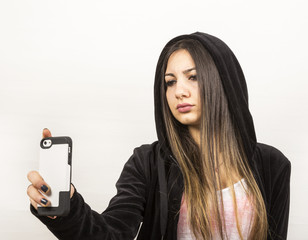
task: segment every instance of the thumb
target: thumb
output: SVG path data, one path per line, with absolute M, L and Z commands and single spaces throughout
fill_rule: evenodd
M 51 133 L 48 128 L 44 128 L 43 130 L 42 137 L 43 138 L 51 137 L 52 136 Z

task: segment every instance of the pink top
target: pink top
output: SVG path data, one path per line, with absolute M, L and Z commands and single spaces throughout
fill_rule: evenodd
M 237 204 L 238 210 L 238 217 L 241 222 L 240 226 L 242 231 L 242 235 L 244 239 L 248 238 L 250 231 L 253 214 L 253 208 L 251 202 L 244 189 L 243 186 L 246 187 L 246 183 L 244 178 L 238 182 L 234 184 L 234 187 Z M 235 214 L 234 212 L 231 191 L 230 187 L 221 190 L 223 199 L 226 229 L 226 232 L 224 233 L 224 237 L 231 240 L 235 240 L 240 239 L 236 224 Z M 183 195 L 182 200 L 177 230 L 177 240 L 189 240 L 196 239 L 192 233 L 189 227 L 187 216 L 187 209 L 186 202 Z M 221 239 L 219 235 L 219 231 L 216 230 L 213 234 L 213 240 Z M 218 201 L 220 198 L 220 194 L 218 190 Z

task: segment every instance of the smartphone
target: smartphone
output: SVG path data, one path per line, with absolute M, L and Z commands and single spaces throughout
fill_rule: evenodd
M 42 216 L 64 216 L 68 215 L 70 208 L 70 187 L 71 183 L 72 163 L 72 138 L 65 136 L 61 137 L 50 137 L 42 139 L 40 143 L 40 149 L 39 172 L 47 184 L 50 186 L 51 190 L 48 195 L 43 192 L 42 193 L 48 201 L 50 201 L 51 205 L 47 207 L 38 206 L 38 214 Z

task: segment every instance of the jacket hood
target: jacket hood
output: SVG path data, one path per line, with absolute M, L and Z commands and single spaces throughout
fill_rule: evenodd
M 161 73 L 164 60 L 170 46 L 176 42 L 183 39 L 195 39 L 201 43 L 211 56 L 218 70 L 227 99 L 230 113 L 242 139 L 244 150 L 248 159 L 248 163 L 252 168 L 253 173 L 254 171 L 254 164 L 252 159 L 255 147 L 256 147 L 256 139 L 253 120 L 248 107 L 248 93 L 245 78 L 239 63 L 231 50 L 224 42 L 217 38 L 205 33 L 197 32 L 195 33 L 183 35 L 176 37 L 169 41 L 163 49 L 158 61 L 155 74 L 154 93 L 155 115 L 156 129 L 159 142 L 158 178 L 160 193 L 160 226 L 162 236 L 166 232 L 168 211 L 168 194 L 166 176 L 166 161 L 170 161 L 171 155 L 172 154 L 166 133 L 166 128 L 163 117 L 161 95 L 160 89 L 163 82 L 161 78 L 162 74 Z
M 229 110 L 240 133 L 243 142 L 246 155 L 251 167 L 252 165 L 252 157 L 256 143 L 256 137 L 254 127 L 253 120 L 248 107 L 248 93 L 245 78 L 239 63 L 232 51 L 222 40 L 208 34 L 199 32 L 196 32 L 191 34 L 181 35 L 170 40 L 163 49 L 158 61 L 155 74 L 154 93 L 155 115 L 156 128 L 158 139 L 165 151 L 171 152 L 166 133 L 166 129 L 163 118 L 162 106 L 160 90 L 161 85 L 163 82 L 160 78 L 164 59 L 170 46 L 176 42 L 183 39 L 194 39 L 199 41 L 210 54 L 218 70 L 227 99 L 228 100 Z

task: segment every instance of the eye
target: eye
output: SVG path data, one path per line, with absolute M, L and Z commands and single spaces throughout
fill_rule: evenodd
M 169 87 L 175 84 L 176 80 L 170 80 L 166 82 L 167 87 Z
M 196 75 L 192 75 L 188 78 L 191 80 L 197 80 L 197 76 Z

